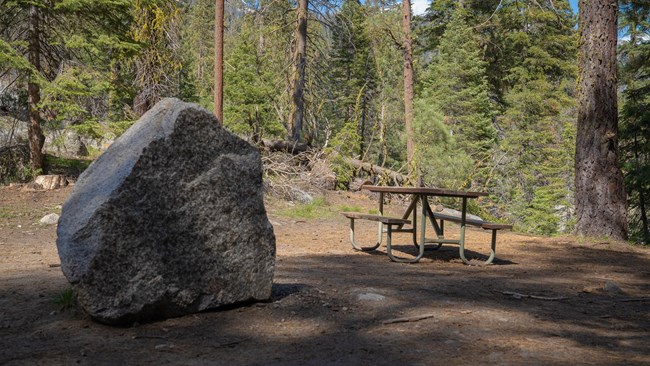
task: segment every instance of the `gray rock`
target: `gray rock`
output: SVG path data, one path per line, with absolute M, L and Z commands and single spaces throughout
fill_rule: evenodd
M 32 188 L 36 189 L 47 190 L 52 190 L 61 188 L 67 186 L 67 178 L 63 175 L 40 175 L 35 178 Z
M 56 213 L 53 213 L 49 214 L 40 219 L 39 223 L 46 225 L 52 225 L 57 224 L 57 223 L 59 219 L 59 215 L 55 214 Z
M 385 296 L 381 295 L 382 294 L 370 293 L 362 293 L 357 295 L 357 299 L 361 301 L 381 301 L 385 300 Z
M 308 204 L 314 201 L 314 199 L 312 195 L 311 195 L 307 192 L 297 188 L 293 187 L 291 189 L 290 195 L 293 201 L 296 201 L 304 204 Z
M 603 290 L 608 293 L 612 295 L 617 295 L 622 293 L 623 292 L 619 285 L 615 282 L 610 280 L 607 280 L 603 286 Z
M 57 244 L 63 272 L 72 285 L 82 308 L 98 321 L 111 324 L 123 324 L 183 315 L 229 304 L 270 298 L 275 258 L 275 238 L 263 204 L 262 163 L 256 148 L 219 127 L 215 116 L 200 107 L 173 99 L 166 99 L 157 104 L 122 136 L 80 176 L 63 208 L 59 222 Z
M 452 216 L 460 218 L 462 216 L 462 212 L 457 210 L 445 207 L 440 207 L 436 206 L 435 211 L 440 213 L 446 215 Z M 467 219 L 474 220 L 482 221 L 484 220 L 480 217 L 472 214 L 467 213 L 466 216 Z

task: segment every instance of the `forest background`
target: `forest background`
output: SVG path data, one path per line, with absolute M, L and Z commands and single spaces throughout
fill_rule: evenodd
M 415 172 L 425 185 L 490 192 L 491 202 L 470 208 L 485 217 L 514 223 L 519 230 L 546 235 L 570 233 L 575 225 L 574 172 L 577 111 L 578 40 L 577 17 L 568 0 L 434 0 L 423 14 L 413 18 L 415 94 L 414 111 Z M 29 124 L 32 117 L 52 136 L 64 136 L 71 131 L 88 145 L 81 153 L 96 154 L 93 147 L 117 137 L 162 97 L 177 97 L 213 109 L 214 81 L 214 0 L 0 0 L 0 124 L 12 127 L 2 143 L 6 151 L 20 144 L 13 131 Z M 324 152 L 337 175 L 338 184 L 344 188 L 357 172 L 344 158 L 355 158 L 408 174 L 404 104 L 402 3 L 378 0 L 313 0 L 309 2 L 303 125 L 300 131 L 300 140 Z M 287 139 L 292 133 L 292 102 L 296 33 L 296 4 L 292 0 L 226 1 L 224 48 L 224 127 L 256 143 L 265 139 Z M 650 0 L 619 1 L 619 154 L 627 191 L 630 238 L 637 242 L 650 243 L 645 203 L 650 192 Z M 47 159 L 39 166 L 2 166 L 1 181 L 24 180 L 48 168 Z M 38 105 L 37 116 L 30 116 L 29 102 Z M 48 146 L 56 146 L 60 141 L 53 137 Z

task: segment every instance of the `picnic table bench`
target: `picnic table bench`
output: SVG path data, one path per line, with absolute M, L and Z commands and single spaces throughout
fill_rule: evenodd
M 342 214 L 350 220 L 350 240 L 354 249 L 362 251 L 372 251 L 377 249 L 381 244 L 382 233 L 380 232 L 379 240 L 373 247 L 363 247 L 356 242 L 355 237 L 355 228 L 354 223 L 356 219 L 359 219 L 372 221 L 376 221 L 382 224 L 386 225 L 387 248 L 391 248 L 393 226 L 397 226 L 401 227 L 405 225 L 411 224 L 411 220 L 383 216 L 379 215 L 363 214 L 352 212 L 343 212 Z M 381 225 L 379 231 L 383 231 Z
M 513 225 L 486 222 L 481 220 L 467 218 L 467 199 L 488 195 L 483 192 L 469 192 L 423 187 L 389 187 L 365 185 L 361 187 L 370 191 L 379 193 L 379 215 L 364 214 L 353 212 L 347 212 L 341 213 L 350 220 L 350 240 L 354 249 L 362 251 L 374 251 L 381 245 L 384 231 L 386 235 L 386 242 L 387 254 L 390 259 L 397 262 L 403 262 L 414 263 L 420 260 L 424 253 L 425 245 L 437 244 L 433 249 L 438 249 L 444 244 L 458 244 L 461 260 L 466 264 L 470 264 L 464 254 L 465 238 L 465 229 L 467 225 L 480 227 L 486 230 L 492 230 L 492 235 L 490 256 L 482 264 L 491 264 L 495 258 L 496 238 L 497 230 L 511 229 Z M 404 194 L 411 195 L 413 200 L 401 218 L 383 216 L 384 193 Z M 412 233 L 413 244 L 419 249 L 419 253 L 412 259 L 400 258 L 392 254 L 392 234 L 396 232 L 403 232 Z M 355 220 L 366 220 L 379 222 L 378 239 L 375 245 L 365 247 L 356 242 L 355 235 Z M 428 202 L 429 196 L 457 197 L 462 199 L 462 207 L 460 217 L 433 212 Z M 444 221 L 450 221 L 460 224 L 460 239 L 444 239 Z M 426 239 L 426 222 L 428 218 L 437 235 L 435 239 Z M 417 204 L 421 203 L 420 228 L 419 226 L 420 238 L 419 242 L 417 236 Z M 412 227 L 404 227 L 408 225 Z

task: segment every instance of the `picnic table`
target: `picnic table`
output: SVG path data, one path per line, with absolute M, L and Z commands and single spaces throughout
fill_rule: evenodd
M 424 254 L 426 244 L 430 249 L 437 250 L 444 244 L 458 244 L 460 258 L 466 264 L 470 264 L 465 255 L 465 233 L 467 225 L 477 226 L 487 230 L 492 230 L 491 252 L 489 258 L 482 263 L 489 264 L 493 262 L 495 256 L 496 238 L 497 231 L 503 229 L 511 229 L 511 225 L 493 223 L 467 218 L 467 200 L 489 195 L 484 192 L 459 191 L 436 188 L 420 187 L 394 187 L 365 185 L 360 188 L 373 192 L 379 193 L 379 215 L 373 215 L 349 212 L 344 212 L 343 215 L 350 219 L 350 240 L 353 247 L 358 250 L 365 251 L 374 251 L 382 244 L 383 232 L 387 234 L 386 247 L 388 256 L 392 261 L 414 263 L 419 261 Z M 356 242 L 354 221 L 359 219 L 378 222 L 378 239 L 375 245 L 368 247 L 362 246 Z M 415 257 L 408 259 L 395 256 L 392 252 L 392 236 L 394 232 L 411 233 L 413 244 L 418 247 L 419 251 Z M 401 218 L 390 217 L 384 216 L 384 194 L 402 194 L 411 196 L 411 202 Z M 460 217 L 442 214 L 433 211 L 427 198 L 435 196 L 461 198 L 461 204 Z M 444 221 L 451 221 L 460 224 L 460 239 L 447 239 L 444 235 Z M 438 238 L 426 239 L 426 220 L 430 222 Z M 418 204 L 420 204 L 419 224 L 419 241 L 418 238 Z M 437 244 L 435 247 L 430 244 Z

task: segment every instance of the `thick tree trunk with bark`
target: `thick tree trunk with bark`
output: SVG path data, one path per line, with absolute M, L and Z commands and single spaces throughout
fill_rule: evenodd
M 579 103 L 575 161 L 576 205 L 577 222 L 576 233 L 580 235 L 593 236 L 604 236 L 616 239 L 627 239 L 626 194 L 624 188 L 622 173 L 618 166 L 618 126 L 616 56 L 618 7 L 616 0 L 580 0 L 579 7 L 580 49 L 579 64 L 578 99 Z
M 415 146 L 413 136 L 414 102 L 413 104 L 414 94 L 413 67 L 413 57 L 411 31 L 411 7 L 410 0 L 403 0 L 403 22 L 402 22 L 404 37 L 403 45 L 404 71 L 404 99 L 405 121 L 405 128 L 407 136 L 407 158 L 409 169 L 409 174 L 414 176 L 414 168 L 413 170 Z
M 40 87 L 36 80 L 36 75 L 31 75 L 28 84 L 28 110 L 29 120 L 28 135 L 31 163 L 33 169 L 43 169 L 43 157 L 42 148 L 45 140 L 40 123 L 40 114 L 38 108 L 41 99 L 40 92 Z M 28 60 L 33 65 L 35 70 L 39 72 L 42 70 L 40 59 L 41 50 L 40 37 L 40 9 L 33 4 L 30 9 L 29 43 L 28 50 Z
M 215 7 L 215 68 L 214 72 L 215 78 L 214 103 L 214 112 L 217 118 L 219 125 L 223 125 L 223 41 L 224 19 L 224 0 L 216 0 Z
M 291 128 L 291 140 L 297 143 L 300 139 L 304 114 L 304 91 L 306 67 L 307 31 L 307 22 L 308 0 L 298 0 L 297 14 L 296 45 L 294 59 L 295 68 L 293 82 L 292 80 L 293 92 L 292 98 L 293 104 L 290 124 Z

